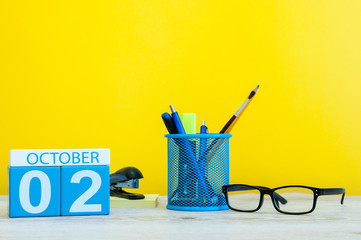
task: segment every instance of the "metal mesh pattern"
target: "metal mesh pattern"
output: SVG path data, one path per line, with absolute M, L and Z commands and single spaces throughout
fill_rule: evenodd
M 229 138 L 232 134 L 193 134 L 189 135 L 166 135 L 168 138 L 168 203 L 167 208 L 177 210 L 204 211 L 228 209 L 226 202 L 221 190 L 222 186 L 229 184 Z

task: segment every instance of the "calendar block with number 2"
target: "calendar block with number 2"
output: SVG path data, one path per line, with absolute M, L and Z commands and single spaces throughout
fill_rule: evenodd
M 109 177 L 110 149 L 53 149 L 51 150 L 10 150 L 10 163 L 8 171 L 9 179 L 9 217 L 15 217 L 58 216 L 81 215 L 90 215 L 109 214 Z

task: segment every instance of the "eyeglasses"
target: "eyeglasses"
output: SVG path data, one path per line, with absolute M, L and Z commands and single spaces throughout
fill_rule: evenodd
M 311 213 L 315 208 L 318 197 L 324 195 L 338 195 L 342 193 L 341 204 L 343 204 L 345 193 L 345 188 L 318 188 L 296 185 L 285 186 L 272 189 L 260 186 L 254 186 L 239 184 L 234 184 L 232 185 L 225 185 L 222 187 L 222 191 L 225 196 L 228 207 L 233 210 L 241 212 L 254 212 L 259 210 L 262 206 L 265 194 L 270 195 L 275 208 L 278 212 L 286 214 L 298 215 Z

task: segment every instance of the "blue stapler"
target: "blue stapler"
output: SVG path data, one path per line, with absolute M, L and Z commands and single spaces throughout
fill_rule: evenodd
M 131 193 L 124 191 L 123 188 L 138 188 L 139 186 L 139 179 L 143 178 L 143 176 L 139 169 L 138 169 L 134 167 L 125 167 L 112 174 L 110 174 L 110 196 L 113 196 L 127 199 L 132 200 L 140 199 L 144 199 L 145 197 L 143 194 Z

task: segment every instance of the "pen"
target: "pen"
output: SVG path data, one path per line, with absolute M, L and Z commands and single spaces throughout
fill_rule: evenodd
M 186 134 L 186 133 L 183 126 L 179 116 L 177 112 L 175 110 L 173 106 L 174 105 L 170 105 L 170 108 L 172 112 L 171 114 L 172 114 L 173 121 L 176 129 L 179 134 Z
M 179 144 L 183 144 L 184 150 L 183 154 L 188 157 L 180 157 L 179 164 L 179 171 L 180 179 L 182 179 L 181 176 L 188 176 L 189 172 L 188 167 L 191 171 L 193 170 L 194 175 L 191 177 L 197 179 L 199 184 L 201 188 L 206 189 L 206 184 L 204 179 L 201 175 L 201 172 L 197 163 L 197 160 L 192 149 L 189 139 L 185 138 L 181 138 Z M 178 114 L 174 109 L 173 105 L 169 105 L 172 112 L 172 116 L 174 124 L 178 134 L 186 134 L 183 126 Z M 181 189 L 180 192 L 183 196 L 186 196 L 188 192 L 188 188 L 191 187 L 193 188 L 195 186 L 188 186 L 181 181 L 177 187 Z M 174 193 L 179 190 L 178 188 Z M 182 178 L 185 179 L 187 178 Z
M 206 165 L 207 155 L 205 154 L 207 142 L 207 138 L 200 138 L 199 165 L 202 176 L 205 180 L 205 183 L 207 187 L 207 191 L 203 192 L 201 192 L 201 198 L 209 203 L 213 203 L 212 202 L 217 195 L 209 181 L 206 172 Z M 201 126 L 200 131 L 201 134 L 206 134 L 208 133 L 208 129 L 206 125 L 204 119 Z
M 205 124 L 205 122 L 203 119 L 202 123 L 202 127 L 201 125 L 200 132 L 201 134 L 205 134 L 208 133 L 208 129 Z
M 161 115 L 164 123 L 167 129 L 170 134 L 176 134 L 178 133 L 175 126 L 172 118 L 169 113 L 166 112 Z
M 199 162 L 200 170 L 203 178 L 204 176 L 205 178 L 205 167 L 206 157 L 208 157 L 204 154 L 206 150 L 206 145 L 207 139 L 205 138 L 200 138 L 200 142 L 199 157 Z M 205 124 L 205 122 L 203 119 L 202 124 L 202 125 L 200 129 L 200 133 L 203 134 L 207 134 L 208 130 L 208 129 Z

